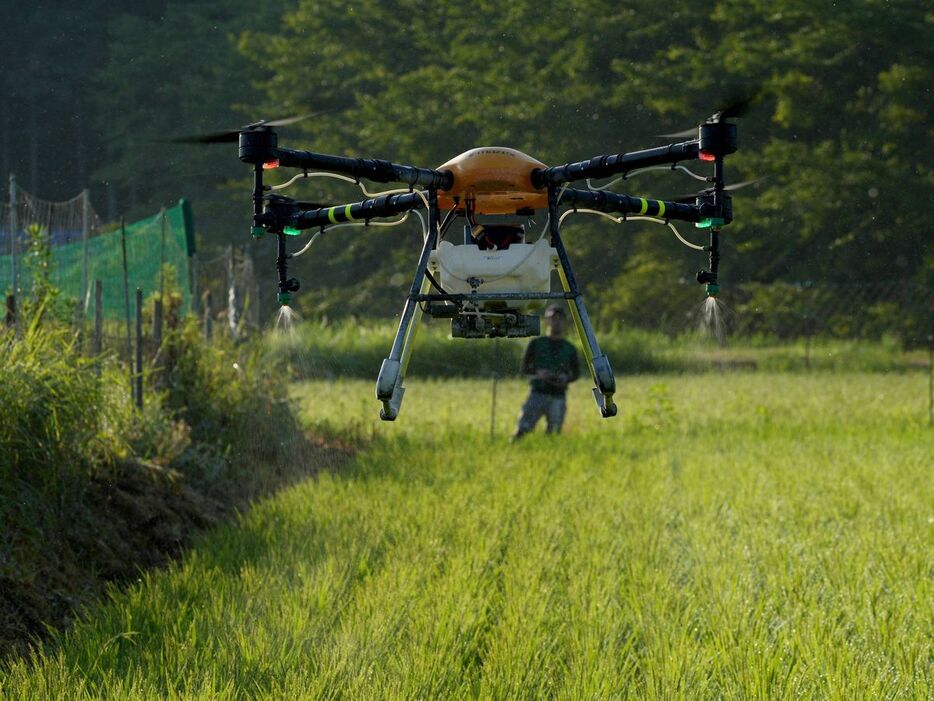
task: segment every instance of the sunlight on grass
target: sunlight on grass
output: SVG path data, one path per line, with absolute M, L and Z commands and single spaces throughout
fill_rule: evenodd
M 565 436 L 532 435 L 515 446 L 506 443 L 526 388 L 517 379 L 499 383 L 494 439 L 490 438 L 491 382 L 410 380 L 402 414 L 395 424 L 380 423 L 371 381 L 313 382 L 294 388 L 307 422 L 322 432 L 348 436 L 363 450 L 347 469 L 305 482 L 255 506 L 238 524 L 221 527 L 169 571 L 150 574 L 26 662 L 14 662 L 0 679 L 2 698 L 243 698 L 870 699 L 925 698 L 934 683 L 934 579 L 931 568 L 934 545 L 934 433 L 927 429 L 923 374 L 806 376 L 712 374 L 701 377 L 654 376 L 621 382 L 620 417 L 602 421 L 583 382 L 574 385 Z

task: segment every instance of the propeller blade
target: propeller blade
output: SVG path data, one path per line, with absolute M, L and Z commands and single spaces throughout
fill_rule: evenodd
M 284 126 L 299 122 L 312 117 L 323 114 L 332 110 L 325 110 L 307 114 L 267 121 L 263 123 L 263 126 Z
M 696 193 L 678 195 L 667 199 L 674 202 L 693 204 L 696 198 L 700 196 L 712 194 L 715 190 L 711 187 Z M 731 184 L 724 187 L 724 191 L 734 192 L 766 180 L 768 176 L 763 177 Z
M 726 104 L 704 121 L 707 123 L 715 123 L 725 120 L 741 117 L 748 113 L 761 94 L 761 88 L 752 90 L 736 91 L 725 100 Z M 656 135 L 660 138 L 672 138 L 677 139 L 697 136 L 698 130 L 695 128 L 673 133 Z
M 716 112 L 707 120 L 713 122 L 718 122 L 723 120 L 741 117 L 748 113 L 752 105 L 759 96 L 759 91 L 754 91 L 751 93 L 740 96 L 735 96 L 730 100 L 729 104 Z
M 205 134 L 184 136 L 161 140 L 160 143 L 195 144 L 227 143 L 237 143 L 239 136 L 239 130 L 228 130 L 230 131 L 217 132 Z
M 763 181 L 769 177 L 767 176 L 763 176 L 751 180 L 743 181 L 725 186 L 723 190 L 730 191 L 736 191 Z
M 679 132 L 673 133 L 655 135 L 659 138 L 674 139 L 688 138 L 692 137 L 696 137 L 698 133 L 698 129 L 695 127 L 694 129 L 690 129 Z
M 245 125 L 235 129 L 204 134 L 183 136 L 164 140 L 161 142 L 187 144 L 237 143 L 239 139 L 239 132 L 261 128 L 286 126 L 317 116 L 331 112 L 339 108 L 333 108 L 315 112 L 272 120 L 262 120 Z
M 698 195 L 706 193 L 696 193 L 688 195 L 680 195 L 668 198 L 667 197 L 667 201 L 679 203 L 690 204 L 695 204 L 695 201 Z

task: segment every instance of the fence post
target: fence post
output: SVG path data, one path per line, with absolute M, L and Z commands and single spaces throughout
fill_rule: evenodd
M 159 284 L 159 294 L 158 298 L 160 305 L 164 299 L 164 280 L 165 258 L 165 249 L 167 218 L 165 206 L 163 206 L 160 211 L 161 217 L 161 230 L 160 253 Z
M 162 300 L 158 298 L 154 300 L 153 315 L 153 327 L 152 336 L 154 353 L 157 353 L 161 346 L 162 338 L 163 316 L 163 304 Z
M 928 335 L 929 364 L 929 427 L 934 427 L 934 335 Z
M 94 331 L 92 341 L 92 355 L 96 357 L 100 356 L 102 349 L 103 323 L 103 311 L 102 284 L 102 280 L 95 280 L 94 287 Z M 100 372 L 100 368 L 98 364 L 98 373 Z
M 142 321 L 143 313 L 143 292 L 141 287 L 136 287 L 136 334 L 135 391 L 135 395 L 136 405 L 139 410 L 143 410 L 143 325 Z
M 496 402 L 497 398 L 497 391 L 499 368 L 501 361 L 499 338 L 494 338 L 494 369 L 492 381 L 491 402 L 490 425 L 490 437 L 491 441 L 495 439 Z
M 11 173 L 9 176 L 9 198 L 10 212 L 9 216 L 10 220 L 10 254 L 11 276 L 11 290 L 15 295 L 18 285 L 16 259 L 16 240 L 18 231 L 17 212 L 17 188 L 15 175 Z
M 237 340 L 237 335 L 238 328 L 236 288 L 235 277 L 234 254 L 233 245 L 228 245 L 226 251 L 226 287 L 227 311 L 227 319 L 230 335 L 233 340 Z
M 244 305 L 248 311 L 248 319 L 250 328 L 255 331 L 260 328 L 259 286 L 255 278 L 252 258 L 247 250 L 243 248 L 242 283 L 242 288 L 244 291 Z
M 493 375 L 492 386 L 491 406 L 490 427 L 490 439 L 495 440 L 496 403 L 497 397 L 498 371 Z
M 121 216 L 121 233 L 122 255 L 125 301 L 126 344 L 126 352 L 127 356 L 126 360 L 129 371 L 131 390 L 133 386 L 133 364 L 131 334 L 131 320 L 127 257 L 126 248 L 126 235 L 124 219 Z
M 200 298 L 198 287 L 198 278 L 199 274 L 198 265 L 198 255 L 195 253 L 189 257 L 189 278 L 188 282 L 189 286 L 191 305 L 191 314 L 196 315 L 201 311 L 198 305 Z
M 14 293 L 11 293 L 6 296 L 6 301 L 5 324 L 7 328 L 11 328 L 15 326 L 16 322 L 16 298 Z
M 86 318 L 88 309 L 89 297 L 89 277 L 88 273 L 89 263 L 89 242 L 90 220 L 90 209 L 89 190 L 85 188 L 82 192 L 82 238 L 83 254 L 81 285 L 81 309 L 83 313 L 83 318 Z
M 207 290 L 203 296 L 203 323 L 204 339 L 206 343 L 210 342 L 212 334 L 212 295 L 210 290 Z
M 178 328 L 180 320 L 179 315 L 182 301 L 181 297 L 170 297 L 166 315 L 165 324 L 168 331 L 165 349 L 164 362 L 163 368 L 161 372 L 162 381 L 170 384 L 173 380 L 173 375 L 177 364 L 178 354 L 178 338 L 176 332 Z

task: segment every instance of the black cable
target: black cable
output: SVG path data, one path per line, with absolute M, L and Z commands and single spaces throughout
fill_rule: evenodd
M 433 286 L 437 289 L 440 294 L 444 295 L 448 294 L 440 285 L 431 273 L 431 272 L 426 269 L 425 274 L 426 277 Z
M 443 240 L 447 229 L 453 221 L 456 216 L 457 208 L 456 206 L 449 210 L 446 214 L 441 223 L 439 227 L 439 238 Z

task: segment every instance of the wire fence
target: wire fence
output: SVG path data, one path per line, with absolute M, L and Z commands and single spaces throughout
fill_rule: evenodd
M 181 295 L 184 312 L 191 308 L 191 259 L 195 252 L 193 222 L 190 205 L 184 200 L 149 217 L 135 222 L 105 225 L 91 206 L 86 192 L 66 201 L 54 202 L 42 200 L 19 188 L 11 181 L 9 202 L 0 206 L 0 280 L 0 288 L 21 299 L 28 297 L 36 280 L 45 280 L 58 291 L 60 298 L 73 301 L 78 311 L 86 316 L 92 315 L 91 293 L 94 280 L 104 282 L 104 313 L 106 318 L 119 319 L 126 315 L 130 292 L 140 286 L 149 294 L 158 289 L 162 294 L 167 286 Z
M 631 300 L 613 301 L 613 292 L 601 293 L 609 302 L 595 304 L 598 322 L 607 325 L 661 332 L 672 338 L 695 332 L 716 324 L 715 334 L 723 344 L 732 339 L 769 338 L 779 341 L 812 338 L 870 341 L 892 339 L 907 348 L 928 347 L 934 340 L 934 287 L 907 281 L 897 281 L 843 283 L 812 281 L 794 283 L 776 282 L 764 284 L 749 283 L 724 287 L 714 308 L 698 292 L 697 285 L 685 282 L 663 288 L 655 295 L 633 296 Z
M 733 328 L 738 335 L 767 334 L 780 339 L 814 337 L 878 340 L 886 336 L 897 337 L 907 345 L 925 345 L 934 330 L 934 288 L 906 281 L 862 283 L 835 283 L 807 282 L 794 284 L 776 283 L 765 285 L 746 285 L 737 289 L 733 301 L 736 312 Z

